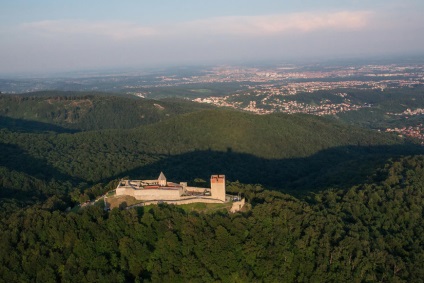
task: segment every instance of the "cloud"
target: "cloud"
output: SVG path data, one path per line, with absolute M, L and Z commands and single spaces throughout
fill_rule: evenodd
M 317 31 L 334 30 L 354 30 L 361 29 L 367 26 L 372 15 L 372 12 L 362 11 L 340 11 L 331 13 L 303 13 L 281 14 L 257 16 L 235 16 L 212 18 L 188 22 L 178 23 L 170 25 L 159 25 L 151 27 L 134 23 L 122 22 L 94 22 L 79 20 L 48 20 L 22 24 L 21 29 L 32 33 L 41 34 L 45 36 L 70 35 L 79 35 L 102 36 L 117 40 L 136 39 L 151 36 L 165 37 L 170 36 L 215 35 L 260 36 L 269 36 L 293 32 L 298 32 L 305 33 Z
M 321 30 L 354 30 L 361 29 L 367 26 L 372 15 L 372 12 L 362 11 L 355 12 L 345 11 L 340 12 L 326 13 L 303 13 L 283 14 L 259 16 L 250 16 L 226 17 L 202 20 L 186 24 L 187 26 L 200 31 L 205 30 L 216 33 L 238 35 L 272 35 L 293 32 L 301 32 L 306 33 Z
M 80 20 L 46 20 L 42 21 L 22 24 L 20 28 L 25 31 L 39 33 L 43 35 L 52 35 L 54 36 L 59 34 L 64 35 L 86 35 L 103 36 L 118 40 L 139 37 L 149 36 L 155 34 L 156 32 L 153 28 L 142 26 L 136 24 L 124 22 L 92 22 Z
M 9 40 L 0 45 L 0 61 L 5 62 L 0 68 L 31 69 L 74 69 L 110 66 L 141 66 L 161 64 L 194 64 L 198 62 L 222 62 L 236 60 L 259 60 L 263 59 L 330 56 L 371 52 L 380 53 L 385 50 L 390 50 L 397 46 L 398 50 L 406 46 L 405 50 L 410 50 L 419 39 L 406 39 L 399 41 L 397 35 L 408 34 L 402 26 L 388 28 L 384 11 L 369 12 L 365 11 L 337 11 L 327 12 L 287 13 L 270 15 L 217 17 L 183 22 L 146 25 L 135 22 L 75 20 L 49 20 L 25 23 L 19 26 L 5 28 L 3 36 Z

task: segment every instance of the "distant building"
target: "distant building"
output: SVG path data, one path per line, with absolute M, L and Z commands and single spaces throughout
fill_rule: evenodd
M 215 203 L 222 203 L 226 202 L 225 175 L 211 175 L 211 188 L 188 187 L 186 182 L 175 183 L 173 182 L 168 182 L 162 171 L 157 180 L 121 180 L 116 189 L 116 196 L 125 195 L 131 196 L 146 203 L 151 203 L 164 202 L 176 204 L 183 204 L 196 202 Z

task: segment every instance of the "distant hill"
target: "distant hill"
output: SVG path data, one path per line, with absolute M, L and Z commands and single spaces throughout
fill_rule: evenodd
M 214 109 L 185 114 L 162 122 L 135 129 L 133 133 L 138 133 L 142 136 L 142 140 L 155 152 L 173 155 L 195 150 L 205 150 L 228 151 L 251 154 L 258 157 L 272 159 L 298 157 L 303 157 L 331 147 L 352 145 L 357 146 L 366 146 L 386 144 L 396 144 L 401 141 L 395 137 L 364 129 L 350 126 L 325 118 L 308 115 L 290 115 L 284 114 L 258 115 L 230 110 Z
M 334 171 L 343 172 L 337 165 L 348 164 L 353 171 L 361 164 L 366 167 L 364 160 L 369 157 L 398 155 L 404 153 L 413 154 L 409 150 L 410 146 L 394 136 L 353 127 L 315 116 L 278 114 L 261 116 L 229 110 L 216 109 L 183 114 L 160 122 L 131 129 L 89 131 L 70 134 L 19 132 L 2 129 L 0 140 L 4 145 L 2 166 L 33 175 L 34 168 L 41 168 L 38 178 L 49 178 L 53 175 L 57 179 L 91 183 L 109 180 L 129 175 L 136 177 L 152 177 L 159 171 L 170 172 L 169 179 L 182 180 L 193 179 L 197 177 L 207 178 L 210 173 L 223 173 L 229 175 L 230 179 L 254 183 L 265 183 L 270 187 L 284 189 L 292 183 L 302 179 L 298 188 L 310 188 L 307 176 L 330 174 Z
M 211 108 L 211 106 L 199 104 L 188 101 L 181 100 L 161 101 L 144 99 L 133 96 L 114 96 L 109 94 L 97 93 L 88 93 L 66 92 L 49 91 L 18 95 L 0 95 L 0 116 L 17 119 L 25 121 L 32 121 L 51 124 L 68 129 L 81 130 L 116 129 L 126 129 L 157 122 L 180 114 L 205 109 Z M 24 123 L 21 121 L 15 123 L 22 127 Z M 5 120 L 3 117 L 3 122 L 11 122 Z M 52 131 L 57 130 L 52 127 Z
M 207 178 L 211 173 L 224 172 L 230 180 L 239 180 L 245 183 L 259 183 L 272 188 L 294 193 L 303 193 L 330 187 L 345 187 L 362 182 L 374 173 L 375 168 L 383 165 L 387 158 L 395 156 L 424 153 L 422 146 L 411 144 L 392 135 L 350 126 L 325 118 L 308 115 L 297 115 L 277 114 L 260 116 L 241 112 L 218 109 L 185 114 L 162 122 L 131 130 L 131 135 L 139 135 L 143 150 L 161 157 L 152 162 L 136 167 L 125 174 L 135 177 L 142 175 L 146 177 L 162 170 L 172 179 L 181 180 L 189 180 L 195 177 Z
M 190 181 L 196 178 L 208 179 L 211 174 L 221 173 L 228 175 L 228 180 L 263 184 L 272 189 L 298 194 L 334 187 L 344 188 L 360 183 L 375 173 L 375 169 L 394 156 L 424 154 L 423 147 L 409 143 L 396 136 L 351 126 L 328 118 L 306 115 L 289 115 L 285 114 L 259 115 L 232 110 L 219 109 L 178 99 L 150 100 L 133 97 L 118 97 L 111 95 L 93 95 L 64 92 L 46 92 L 42 93 L 16 96 L 0 95 L 0 164 L 4 173 L 0 178 L 0 186 L 6 196 L 20 195 L 20 183 L 37 184 L 37 189 L 24 191 L 28 198 L 45 198 L 60 191 L 69 192 L 72 187 L 84 189 L 100 182 L 104 183 L 127 176 L 135 178 L 152 178 L 163 170 L 169 179 Z
M 233 282 L 292 282 L 303 281 L 332 282 L 362 281 L 377 282 L 421 282 L 424 277 L 424 222 L 422 218 L 424 198 L 424 147 L 385 133 L 357 128 L 334 120 L 314 116 L 277 114 L 260 116 L 242 112 L 219 109 L 202 110 L 199 106 L 183 101 L 156 101 L 109 96 L 9 97 L 0 97 L 0 109 L 7 115 L 0 118 L 0 277 L 8 282 L 90 281 L 131 282 L 139 280 L 158 282 L 210 282 L 214 281 Z M 96 198 L 115 188 L 121 177 L 154 178 L 161 170 L 170 181 L 188 181 L 218 173 L 227 175 L 227 192 L 240 194 L 249 202 L 245 212 L 233 214 L 220 210 L 208 214 L 185 210 L 173 205 L 163 204 L 120 210 L 105 211 L 103 200 L 84 207 L 76 205 Z M 141 115 L 151 118 L 144 124 L 135 118 Z M 266 190 L 258 183 L 292 195 Z M 51 116 L 36 116 L 51 111 Z

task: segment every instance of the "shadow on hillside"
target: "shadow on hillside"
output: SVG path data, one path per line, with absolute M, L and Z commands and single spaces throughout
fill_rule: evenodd
M 130 178 L 155 178 L 162 170 L 170 181 L 188 181 L 198 177 L 209 180 L 211 174 L 225 174 L 229 181 L 239 181 L 243 183 L 261 184 L 269 189 L 273 189 L 296 195 L 301 195 L 308 192 L 322 190 L 328 188 L 346 188 L 366 182 L 371 177 L 375 180 L 379 177 L 374 175 L 377 168 L 381 168 L 389 158 L 404 155 L 424 154 L 424 147 L 409 144 L 405 145 L 381 146 L 346 146 L 327 149 L 308 157 L 274 160 L 264 159 L 247 154 L 237 153 L 230 150 L 226 152 L 206 151 L 197 151 L 169 157 L 155 163 L 137 168 L 114 177 L 130 176 Z
M 0 128 L 4 128 L 10 131 L 15 132 L 38 133 L 46 132 L 67 133 L 73 133 L 78 132 L 77 130 L 69 129 L 59 126 L 52 124 L 41 122 L 26 120 L 22 119 L 18 119 L 2 116 L 0 116 Z
M 12 171 L 22 172 L 44 181 L 48 181 L 54 179 L 60 181 L 65 181 L 82 182 L 82 180 L 70 176 L 62 173 L 52 166 L 48 164 L 45 160 L 35 158 L 31 156 L 25 151 L 16 145 L 6 144 L 0 142 L 0 165 L 5 167 Z

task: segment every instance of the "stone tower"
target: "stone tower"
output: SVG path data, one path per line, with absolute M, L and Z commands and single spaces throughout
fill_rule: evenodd
M 161 172 L 158 178 L 158 182 L 159 186 L 166 186 L 167 184 L 166 178 L 164 174 L 162 173 L 164 172 Z
M 226 195 L 225 186 L 225 175 L 212 175 L 211 178 L 211 195 L 213 198 L 221 200 L 225 202 L 225 193 Z

